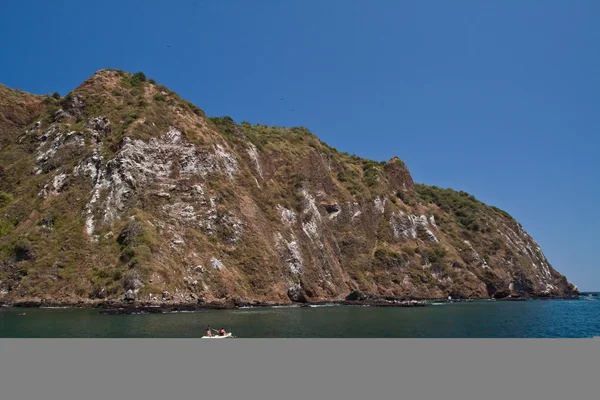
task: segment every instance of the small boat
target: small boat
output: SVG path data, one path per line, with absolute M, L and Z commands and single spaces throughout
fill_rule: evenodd
M 233 338 L 233 335 L 230 333 L 226 333 L 226 335 L 220 335 L 208 336 L 204 336 L 201 338 L 208 339 L 218 339 Z

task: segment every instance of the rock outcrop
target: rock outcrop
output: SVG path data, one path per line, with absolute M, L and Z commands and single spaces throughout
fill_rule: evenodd
M 342 153 L 326 145 L 304 128 L 282 128 L 234 122 L 231 118 L 211 118 L 163 86 L 121 71 L 101 70 L 64 98 L 35 96 L 0 86 L 0 302 L 30 302 L 91 303 L 103 301 L 186 304 L 217 302 L 271 302 L 356 301 L 373 298 L 409 299 L 569 296 L 578 290 L 550 265 L 539 246 L 508 213 L 483 204 L 469 194 L 414 183 L 405 164 L 396 157 L 386 162 L 376 162 Z

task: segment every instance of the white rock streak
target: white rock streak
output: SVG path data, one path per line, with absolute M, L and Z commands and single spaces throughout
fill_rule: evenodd
M 178 160 L 181 175 L 197 175 L 204 178 L 213 173 L 222 173 L 232 179 L 238 169 L 236 158 L 220 145 L 214 146 L 214 153 L 204 153 L 197 151 L 194 145 L 184 142 L 181 132 L 173 128 L 158 138 L 153 138 L 148 142 L 124 138 L 124 145 L 114 158 L 106 162 L 100 157 L 98 148 L 73 171 L 77 174 L 82 174 L 89 177 L 95 183 L 91 198 L 86 207 L 86 231 L 91 235 L 95 228 L 95 209 L 100 206 L 101 223 L 110 223 L 119 217 L 126 209 L 128 199 L 137 191 L 162 179 L 167 179 L 173 171 L 173 160 Z M 178 211 L 186 220 L 194 219 L 194 207 L 186 206 Z M 202 185 L 195 185 L 194 189 L 199 197 L 204 197 Z M 102 193 L 104 197 L 101 205 L 97 204 Z

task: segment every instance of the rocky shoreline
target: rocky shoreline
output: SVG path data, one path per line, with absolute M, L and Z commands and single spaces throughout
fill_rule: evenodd
M 245 308 L 276 307 L 305 307 L 331 305 L 364 306 L 369 307 L 425 307 L 435 303 L 447 303 L 472 302 L 476 300 L 509 301 L 548 300 L 577 300 L 581 296 L 553 297 L 546 296 L 532 297 L 508 297 L 496 299 L 454 299 L 450 298 L 438 299 L 418 299 L 381 297 L 373 295 L 363 295 L 353 291 L 343 300 L 339 300 L 304 302 L 289 302 L 285 303 L 233 300 L 222 302 L 174 303 L 143 303 L 116 301 L 88 302 L 84 301 L 72 302 L 56 302 L 41 300 L 31 300 L 8 303 L 0 302 L 0 307 L 43 308 L 87 308 L 98 309 L 100 314 L 135 314 L 139 313 L 150 314 L 155 314 L 175 312 L 189 312 L 205 310 L 227 310 Z
M 56 303 L 36 301 L 29 301 L 17 302 L 10 304 L 0 304 L 0 306 L 26 308 L 85 308 L 98 309 L 100 314 L 131 314 L 140 313 L 155 314 L 175 312 L 189 312 L 205 310 L 228 310 L 246 308 L 291 307 L 305 307 L 331 305 L 367 306 L 374 307 L 421 307 L 430 305 L 427 300 L 361 301 L 355 301 L 340 300 L 336 301 L 324 301 L 305 303 L 292 302 L 284 303 L 242 302 L 214 303 L 149 304 L 126 303 L 120 302 L 90 303 L 81 302 L 75 303 Z

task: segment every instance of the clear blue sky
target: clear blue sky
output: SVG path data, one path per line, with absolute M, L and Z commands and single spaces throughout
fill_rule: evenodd
M 583 290 L 600 290 L 599 235 L 600 213 L 597 206 L 600 195 L 600 0 L 512 0 L 492 1 L 308 0 L 84 1 L 25 1 L 3 1 L 0 17 L 0 83 L 36 93 L 68 92 L 100 68 L 118 68 L 133 72 L 140 70 L 204 109 L 210 115 L 229 115 L 237 121 L 286 126 L 302 125 L 339 150 L 378 160 L 386 160 L 396 155 L 406 161 L 416 181 L 466 191 L 511 213 L 539 243 L 552 264 Z

